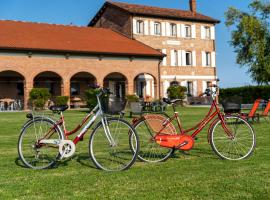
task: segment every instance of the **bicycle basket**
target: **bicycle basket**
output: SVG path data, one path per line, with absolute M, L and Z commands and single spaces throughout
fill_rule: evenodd
M 241 110 L 241 98 L 239 97 L 234 96 L 232 97 L 231 97 L 224 99 L 221 103 L 223 107 L 225 113 L 239 113 Z
M 118 114 L 122 111 L 125 110 L 126 104 L 127 101 L 123 98 L 119 98 L 112 95 L 110 95 L 110 96 L 106 98 L 102 98 L 101 105 L 102 103 L 102 109 L 104 113 L 109 114 Z

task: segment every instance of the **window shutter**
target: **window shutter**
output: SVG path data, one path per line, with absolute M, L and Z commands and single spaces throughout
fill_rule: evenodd
M 192 51 L 192 66 L 196 66 L 197 65 L 196 62 L 196 51 Z
M 167 64 L 167 57 L 164 57 L 162 63 L 163 66 L 166 66 Z M 166 49 L 162 49 L 162 53 L 164 54 L 168 54 L 167 53 Z
M 197 88 L 197 81 L 194 81 L 193 84 L 193 93 L 194 97 L 198 96 L 197 91 L 198 91 Z
M 175 66 L 175 58 L 176 60 L 174 50 L 171 50 L 171 55 L 170 53 L 171 57 L 171 66 Z
M 178 50 L 178 66 L 182 66 L 182 57 L 181 50 Z
M 177 37 L 181 37 L 181 25 L 179 24 L 177 24 Z
M 146 19 L 144 22 L 144 33 L 145 35 L 149 35 L 148 21 Z
M 170 23 L 168 22 L 166 22 L 166 36 L 170 36 L 171 35 L 170 32 Z
M 201 39 L 205 39 L 206 37 L 205 30 L 205 26 L 201 26 Z
M 166 27 L 165 22 L 161 22 L 161 34 L 162 36 L 166 36 Z
M 150 35 L 154 35 L 154 22 L 152 21 L 150 21 Z
M 211 36 L 211 39 L 214 40 L 215 40 L 215 27 L 213 25 L 211 28 L 211 34 L 210 32 Z
M 207 88 L 207 81 L 202 81 L 202 93 L 204 93 Z
M 202 51 L 202 66 L 205 67 L 206 67 L 206 52 L 204 51 Z
M 216 56 L 215 52 L 212 52 L 211 55 L 211 65 L 212 67 L 216 67 Z
M 182 52 L 182 66 L 186 66 L 186 53 L 183 49 Z
M 137 34 L 137 20 L 135 19 L 133 19 L 133 34 Z
M 192 38 L 196 38 L 196 25 L 192 25 L 191 28 L 191 32 Z
M 183 24 L 181 24 L 181 33 L 182 37 L 183 37 L 187 36 L 185 34 L 185 25 Z

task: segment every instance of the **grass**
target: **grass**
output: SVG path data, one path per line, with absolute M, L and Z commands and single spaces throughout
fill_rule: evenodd
M 22 125 L 26 120 L 25 113 L 0 113 L 0 199 L 270 199 L 270 158 L 269 154 L 270 150 L 270 122 L 262 120 L 262 122 L 254 124 L 254 128 L 257 136 L 257 147 L 253 155 L 249 158 L 245 160 L 233 162 L 219 159 L 214 153 L 207 141 L 207 128 L 202 132 L 196 141 L 194 149 L 185 153 L 177 152 L 174 157 L 163 163 L 152 164 L 144 163 L 138 161 L 130 170 L 117 173 L 109 173 L 102 171 L 96 169 L 89 159 L 88 152 L 88 144 L 89 134 L 87 134 L 84 141 L 78 144 L 76 155 L 70 160 L 66 161 L 62 161 L 58 168 L 47 170 L 36 171 L 22 167 L 17 155 L 17 141 Z M 181 108 L 180 113 L 184 127 L 190 127 L 206 114 L 208 108 Z M 78 123 L 85 113 L 80 111 L 67 111 L 65 114 L 68 126 L 71 127 Z

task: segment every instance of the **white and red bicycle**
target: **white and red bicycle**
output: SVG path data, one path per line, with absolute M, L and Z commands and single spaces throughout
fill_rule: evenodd
M 91 112 L 85 116 L 81 123 L 76 128 L 71 131 L 67 131 L 63 113 L 69 106 L 53 106 L 49 109 L 60 114 L 60 119 L 55 121 L 48 117 L 42 116 L 33 116 L 32 114 L 28 114 L 29 121 L 25 123 L 20 134 L 18 144 L 18 150 L 19 156 L 25 166 L 34 169 L 43 169 L 52 167 L 61 159 L 70 157 L 75 153 L 76 145 L 79 141 L 82 141 L 85 134 L 98 118 L 101 119 L 93 130 L 89 142 L 89 151 L 90 157 L 97 168 L 108 171 L 120 171 L 130 168 L 136 160 L 139 149 L 139 142 L 137 134 L 134 128 L 126 121 L 121 118 L 108 118 L 105 113 L 102 98 L 109 94 L 109 90 L 102 89 L 97 96 L 97 104 Z M 69 136 L 79 131 L 81 130 L 74 140 L 69 140 Z M 133 142 L 133 148 L 130 148 L 130 136 L 135 142 L 135 146 Z

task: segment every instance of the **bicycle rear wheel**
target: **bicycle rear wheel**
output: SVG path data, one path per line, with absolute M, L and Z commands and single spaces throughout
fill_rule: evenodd
M 227 134 L 222 125 L 221 119 L 215 123 L 211 132 L 211 138 L 210 143 L 212 148 L 217 155 L 223 159 L 234 160 L 240 160 L 246 158 L 251 155 L 255 148 L 256 144 L 256 139 L 255 134 L 250 124 L 245 120 L 237 116 L 224 116 L 225 125 L 231 134 L 231 136 Z
M 89 153 L 92 160 L 97 168 L 107 171 L 120 171 L 125 170 L 131 167 L 134 163 L 137 157 L 139 149 L 139 140 L 137 134 L 135 130 L 129 123 L 122 119 L 116 118 L 108 118 L 107 121 L 110 134 L 112 138 L 112 142 L 108 140 L 108 138 L 105 133 L 104 128 L 101 122 L 97 124 L 96 128 L 94 129 L 89 141 Z M 134 140 L 135 152 L 130 146 L 129 139 L 131 136 Z
M 167 119 L 167 115 L 153 114 L 149 115 L 146 115 L 139 120 L 139 121 L 134 124 L 134 127 L 140 139 L 140 150 L 138 156 L 138 157 L 141 161 L 148 162 L 161 162 L 166 160 L 173 154 L 174 150 L 174 149 L 162 147 L 155 141 L 154 136 L 161 130 L 163 122 Z M 174 124 L 169 123 L 171 124 L 164 129 L 166 135 L 167 134 L 176 134 L 176 131 L 173 125 Z
M 23 128 L 19 137 L 18 146 L 18 153 L 20 158 L 24 164 L 26 166 L 33 169 L 44 169 L 52 167 L 60 157 L 58 146 L 50 144 L 39 144 L 39 140 L 44 139 L 51 139 L 60 140 L 64 138 L 62 133 L 52 120 L 51 121 L 49 118 L 37 117 L 27 123 Z

